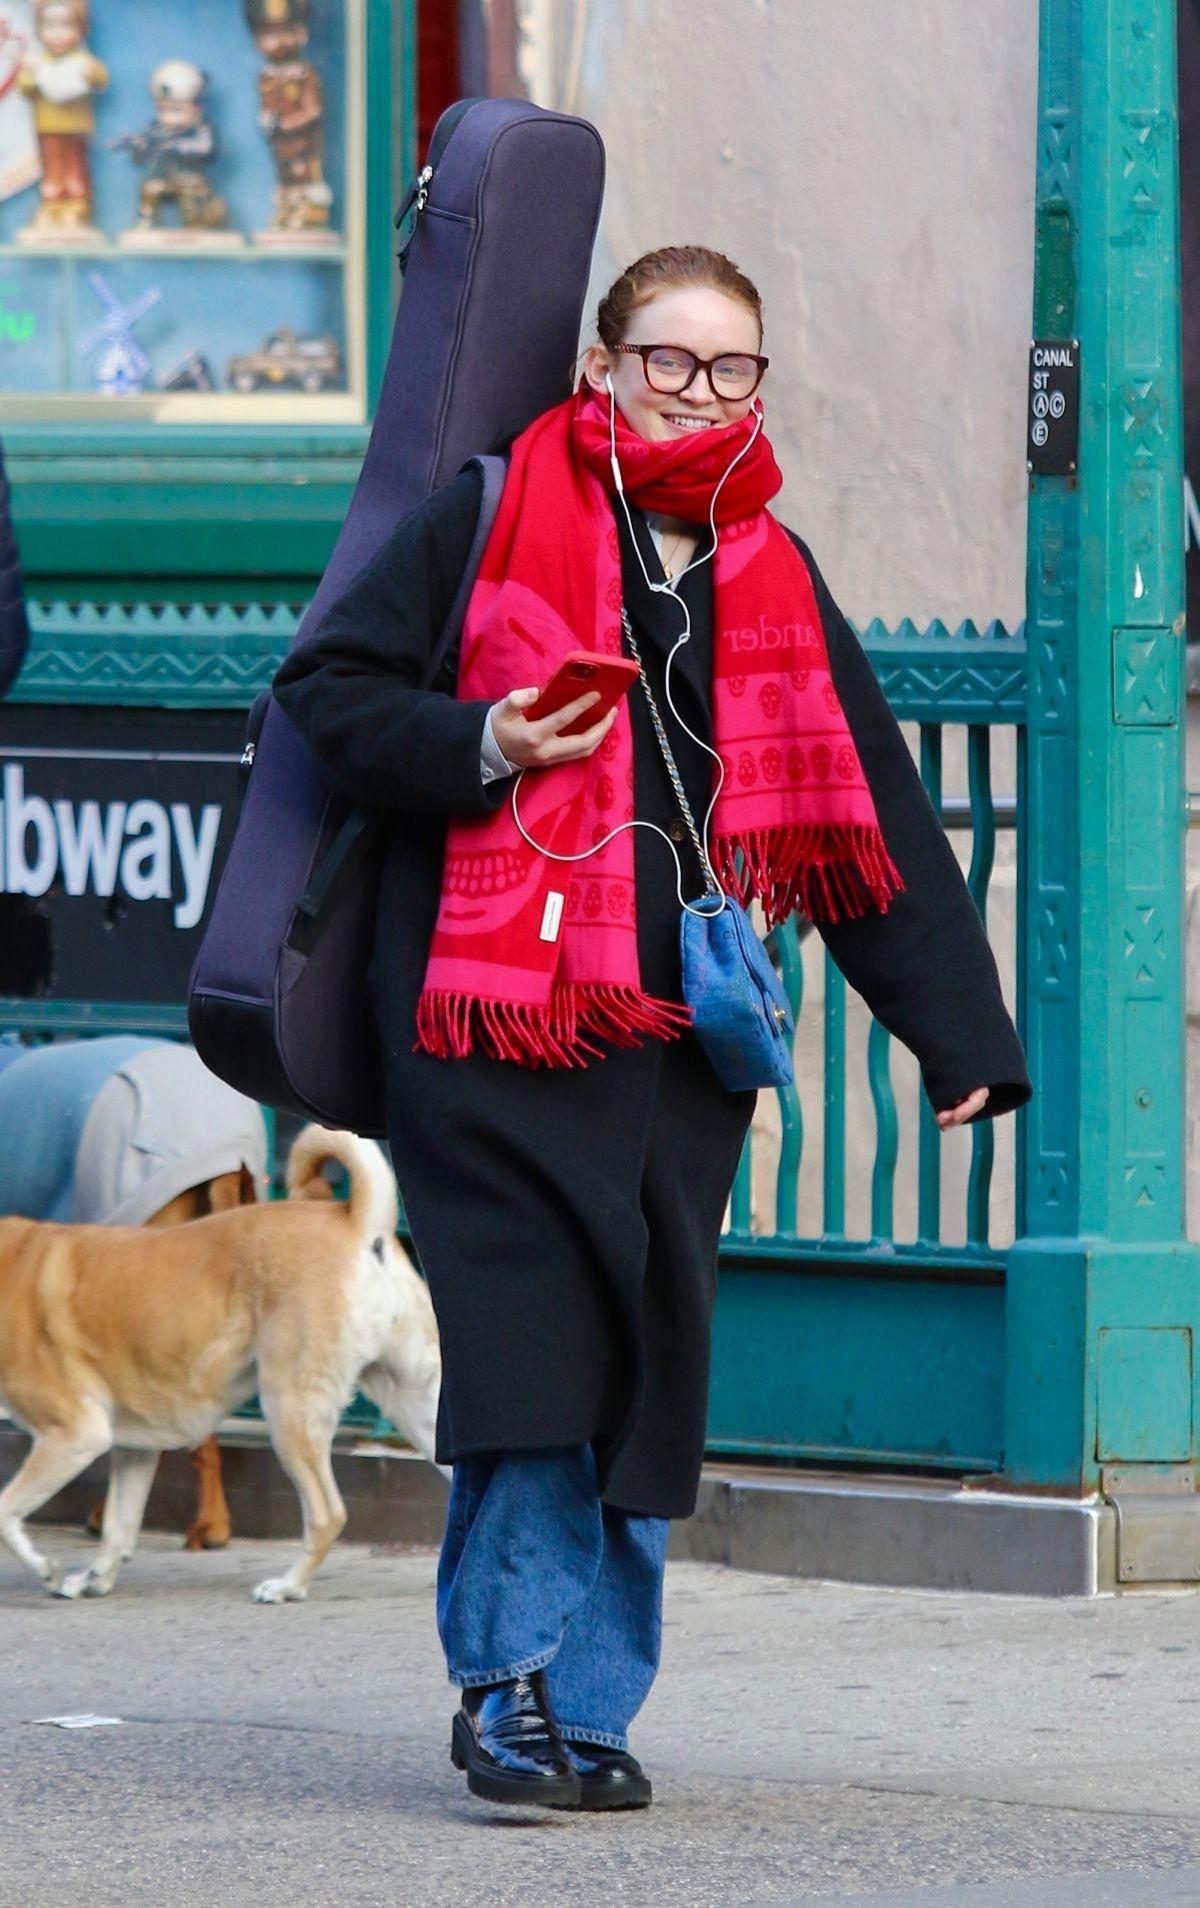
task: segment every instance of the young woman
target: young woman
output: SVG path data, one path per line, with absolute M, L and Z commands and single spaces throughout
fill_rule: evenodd
M 603 301 L 578 391 L 519 435 L 459 647 L 430 690 L 414 688 L 451 605 L 479 515 L 481 479 L 469 468 L 402 522 L 275 680 L 275 693 L 345 796 L 391 813 L 370 987 L 386 1061 L 390 1147 L 439 1320 L 444 1369 L 438 1456 L 455 1467 L 438 1581 L 438 1621 L 451 1681 L 463 1690 L 451 1750 L 474 1792 L 496 1799 L 588 1808 L 645 1806 L 652 1792 L 626 1737 L 657 1670 L 668 1521 L 692 1513 L 703 1454 L 719 1229 L 756 1095 L 723 1087 L 681 1008 L 680 906 L 704 892 L 708 870 L 775 921 L 801 906 L 870 1008 L 920 1059 L 925 1089 L 943 1127 L 1012 1110 L 1032 1091 L 980 919 L 872 670 L 807 551 L 766 509 L 781 482 L 763 427 L 761 299 L 750 281 L 721 254 L 687 246 L 650 253 L 624 272 Z M 536 721 L 525 713 L 568 649 L 639 655 L 696 825 L 688 827 L 640 680 L 607 716 L 569 737 L 590 696 Z

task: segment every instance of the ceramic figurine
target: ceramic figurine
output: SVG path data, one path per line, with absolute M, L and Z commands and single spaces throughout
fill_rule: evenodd
M 17 84 L 17 74 L 34 47 L 34 0 L 0 0 L 0 202 L 6 201 L 36 185 L 43 173 L 33 102 L 22 95 Z
M 163 391 L 214 392 L 217 387 L 210 363 L 202 351 L 194 351 L 171 371 L 158 380 L 158 388 Z
M 241 235 L 229 231 L 227 203 L 212 188 L 207 169 L 216 158 L 216 140 L 202 100 L 208 76 L 191 61 L 175 58 L 160 63 L 153 71 L 149 85 L 155 116 L 146 127 L 110 142 L 111 149 L 127 151 L 136 164 L 147 169 L 139 191 L 137 223 L 120 237 L 121 245 L 162 247 L 212 242 L 241 245 Z M 164 215 L 171 206 L 178 211 L 179 225 L 164 223 Z
M 340 242 L 329 229 L 332 195 L 322 169 L 324 111 L 322 83 L 317 69 L 301 56 L 308 40 L 309 0 L 246 0 L 247 19 L 265 62 L 260 78 L 260 110 L 257 121 L 269 144 L 278 176 L 271 226 L 255 235 L 260 243 L 327 244 Z
M 134 335 L 134 327 L 147 312 L 160 302 L 163 293 L 156 287 L 150 287 L 130 304 L 121 302 L 99 270 L 88 272 L 88 281 L 96 295 L 107 308 L 107 315 L 78 345 L 79 356 L 86 357 L 98 352 L 96 367 L 97 389 L 109 396 L 135 395 L 143 391 L 150 368 L 149 356 Z
M 37 0 L 35 18 L 39 46 L 27 55 L 17 72 L 18 89 L 32 102 L 43 170 L 39 207 L 32 223 L 17 234 L 19 242 L 30 244 L 84 245 L 102 243 L 104 237 L 92 224 L 93 195 L 88 148 L 95 124 L 93 97 L 109 85 L 108 68 L 91 53 L 86 43 L 89 21 L 87 0 Z

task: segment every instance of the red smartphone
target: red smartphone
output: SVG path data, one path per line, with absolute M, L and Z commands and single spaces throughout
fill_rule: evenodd
M 591 705 L 581 716 L 557 733 L 562 736 L 578 736 L 597 724 L 628 690 L 639 674 L 638 665 L 632 659 L 577 649 L 569 653 L 533 705 L 522 712 L 528 722 L 558 711 L 587 691 L 597 690 L 601 700 Z

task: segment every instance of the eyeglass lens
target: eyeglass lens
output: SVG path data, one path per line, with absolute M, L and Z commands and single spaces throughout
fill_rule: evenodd
M 697 364 L 695 357 L 687 351 L 670 347 L 658 347 L 648 353 L 645 361 L 648 380 L 653 388 L 664 394 L 679 392 L 691 379 Z M 721 396 L 734 399 L 747 396 L 754 388 L 759 376 L 759 367 L 753 358 L 730 355 L 716 360 L 711 367 L 710 375 L 714 390 Z

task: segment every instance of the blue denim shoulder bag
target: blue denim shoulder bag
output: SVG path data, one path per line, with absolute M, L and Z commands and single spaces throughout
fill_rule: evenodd
M 639 667 L 639 675 L 666 767 L 706 877 L 706 893 L 696 901 L 683 904 L 680 938 L 683 999 L 693 1012 L 693 1029 L 723 1086 L 734 1092 L 790 1084 L 794 1078 L 792 1052 L 795 1027 L 791 1006 L 764 947 L 742 906 L 718 886 L 694 818 L 635 641 L 628 615 L 622 610 L 622 623 L 627 643 Z
M 790 1005 L 765 948 L 742 907 L 728 895 L 709 894 L 683 911 L 681 922 L 681 962 L 684 1000 L 693 1010 L 693 1027 L 722 1084 L 731 1091 L 785 1085 L 793 1081 L 792 1045 L 795 1029 Z

